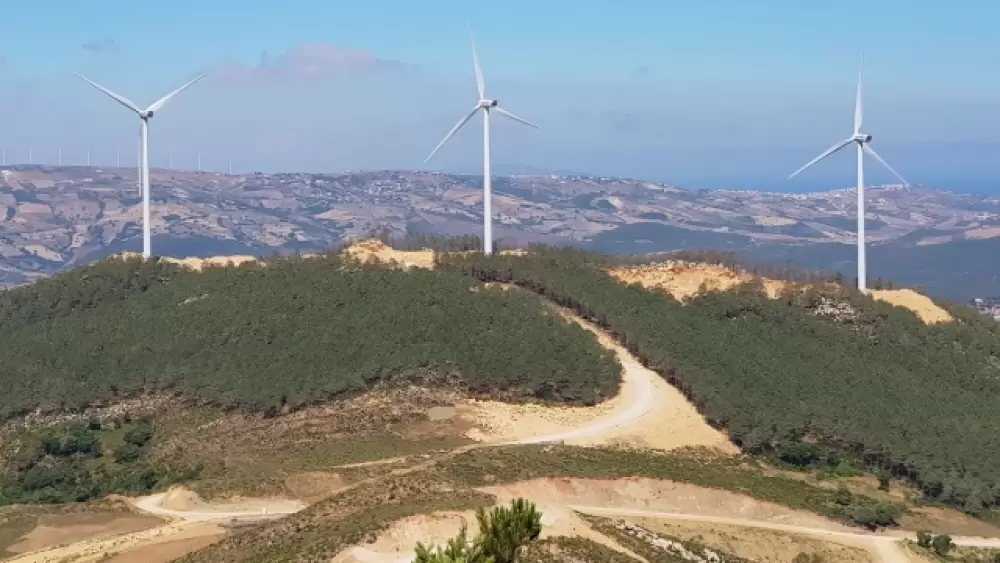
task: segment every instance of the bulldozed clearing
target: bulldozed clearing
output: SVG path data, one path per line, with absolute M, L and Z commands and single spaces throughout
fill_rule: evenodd
M 346 247 L 343 251 L 344 255 L 362 262 L 367 262 L 371 260 L 376 260 L 386 263 L 395 263 L 402 268 L 417 267 L 428 269 L 434 269 L 435 252 L 431 250 L 409 251 L 399 251 L 376 239 L 370 239 L 356 242 Z
M 879 563 L 870 551 L 862 547 L 855 547 L 809 537 L 799 534 L 774 530 L 750 529 L 736 525 L 678 521 L 669 521 L 652 518 L 628 517 L 628 521 L 655 533 L 701 543 L 711 548 L 718 549 L 761 563 L 781 563 L 792 561 L 800 553 L 820 557 L 822 561 L 829 563 Z
M 768 296 L 773 299 L 777 298 L 785 288 L 797 285 L 790 282 L 760 277 L 745 273 L 738 273 L 719 265 L 673 261 L 660 263 L 609 269 L 610 274 L 621 282 L 629 284 L 637 283 L 646 288 L 665 291 L 679 301 L 685 302 L 705 291 L 727 291 L 741 284 L 758 281 L 762 284 Z M 909 289 L 892 290 L 871 290 L 870 295 L 874 298 L 898 307 L 909 309 L 927 324 L 953 321 L 952 316 L 926 296 Z
M 643 559 L 611 539 L 596 531 L 574 510 L 573 505 L 597 505 L 623 509 L 674 511 L 710 516 L 734 515 L 776 523 L 838 531 L 849 531 L 847 527 L 812 514 L 793 510 L 734 493 L 668 481 L 639 478 L 608 480 L 562 478 L 546 478 L 479 489 L 496 496 L 498 505 L 505 505 L 515 498 L 526 498 L 534 502 L 542 514 L 543 538 L 557 536 L 582 537 L 628 555 L 639 561 Z M 399 521 L 377 536 L 374 542 L 348 548 L 333 559 L 333 563 L 395 563 L 411 561 L 417 541 L 427 544 L 442 544 L 457 534 L 464 520 L 468 524 L 470 538 L 476 534 L 475 514 L 471 512 L 442 512 L 410 517 Z M 714 524 L 688 523 L 692 529 L 711 528 Z M 867 561 L 862 558 L 842 561 Z M 752 537 L 752 531 L 744 534 Z

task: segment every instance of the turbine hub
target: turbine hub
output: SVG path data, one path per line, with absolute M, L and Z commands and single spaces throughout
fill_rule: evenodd
M 487 109 L 498 106 L 498 101 L 496 100 L 481 100 L 480 103 L 480 107 Z
M 872 136 L 869 134 L 863 134 L 859 132 L 854 134 L 853 141 L 860 143 L 868 143 L 872 140 Z

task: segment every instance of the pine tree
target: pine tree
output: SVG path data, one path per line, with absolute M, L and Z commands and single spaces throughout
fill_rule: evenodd
M 512 501 L 510 507 L 495 507 L 489 512 L 480 506 L 476 514 L 480 534 L 471 542 L 467 535 L 467 527 L 464 523 L 458 535 L 447 543 L 445 547 L 438 546 L 433 549 L 421 543 L 417 544 L 414 563 L 516 563 L 520 561 L 520 555 L 525 545 L 538 538 L 541 532 L 541 514 L 532 502 L 520 498 Z
M 497 563 L 516 563 L 519 559 L 521 550 L 529 542 L 538 538 L 541 531 L 541 513 L 537 511 L 534 504 L 522 498 L 513 500 L 510 507 L 495 507 L 489 514 L 482 507 L 477 512 L 477 519 L 480 529 L 480 536 L 476 539 L 483 554 Z

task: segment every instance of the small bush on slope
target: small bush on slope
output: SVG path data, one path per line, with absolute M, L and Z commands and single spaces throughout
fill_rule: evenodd
M 537 248 L 537 254 L 525 256 L 446 255 L 439 259 L 442 268 L 468 273 L 484 281 L 512 282 L 547 296 L 612 330 L 629 349 L 686 393 L 714 425 L 727 428 L 734 441 L 753 453 L 810 436 L 874 468 L 883 467 L 920 485 L 929 497 L 961 505 L 972 511 L 997 502 L 1000 487 L 1000 375 L 1000 325 L 968 316 L 955 323 L 926 326 L 909 312 L 858 296 L 845 295 L 856 314 L 836 322 L 814 315 L 810 309 L 824 301 L 815 290 L 771 301 L 750 286 L 728 293 L 711 293 L 683 305 L 665 294 L 619 283 L 597 267 L 587 253 Z
M 416 547 L 414 563 L 517 563 L 528 543 L 538 539 L 542 529 L 541 514 L 531 502 L 519 498 L 511 501 L 510 507 L 495 507 L 488 513 L 482 506 L 477 509 L 476 516 L 479 527 L 479 535 L 470 541 L 467 536 L 467 527 L 464 523 L 458 535 L 447 543 L 444 547 L 439 546 L 433 549 L 419 542 Z
M 0 506 L 15 503 L 60 503 L 84 501 L 101 497 L 113 492 L 139 494 L 180 481 L 194 478 L 198 472 L 198 467 L 181 464 L 153 462 L 146 458 L 149 448 L 145 447 L 153 434 L 152 426 L 142 422 L 123 433 L 113 430 L 94 429 L 77 422 L 35 430 L 18 432 L 8 437 L 18 444 L 16 454 L 9 460 L 0 459 Z M 136 445 L 137 437 L 144 438 L 141 445 Z
M 537 397 L 554 401 L 593 402 L 616 393 L 621 365 L 583 329 L 543 310 L 534 296 L 481 287 L 468 277 L 456 273 L 347 266 L 338 258 L 329 256 L 310 259 L 271 260 L 266 267 L 254 265 L 174 274 L 169 283 L 119 299 L 117 291 L 97 292 L 105 297 L 89 299 L 87 307 L 55 306 L 42 298 L 17 317 L 21 320 L 0 326 L 1 419 L 41 407 L 49 409 L 71 408 L 150 390 L 173 388 L 195 400 L 242 408 L 268 410 L 297 406 L 364 389 L 375 382 L 398 379 L 429 378 L 461 384 L 474 393 Z M 94 279 L 91 268 L 75 271 L 80 279 Z M 73 290 L 58 295 L 87 293 Z

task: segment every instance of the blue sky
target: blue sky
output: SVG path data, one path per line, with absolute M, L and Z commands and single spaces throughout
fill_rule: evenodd
M 1000 191 L 1000 36 L 993 28 L 1000 17 L 1000 3 L 972 0 L 950 3 L 890 0 L 825 3 L 774 0 L 677 2 L 564 0 L 484 2 L 370 0 L 363 3 L 244 0 L 147 2 L 58 0 L 45 4 L 18 2 L 4 8 L 5 28 L 0 40 L 0 142 L 11 160 L 25 161 L 28 145 L 38 161 L 54 161 L 59 146 L 66 161 L 81 161 L 89 149 L 94 161 L 112 162 L 115 148 L 134 161 L 136 124 L 129 114 L 70 75 L 78 70 L 144 105 L 202 69 L 214 72 L 153 119 L 153 164 L 191 167 L 199 151 L 206 167 L 222 168 L 230 156 L 238 170 L 329 170 L 422 167 L 423 158 L 475 99 L 466 25 L 473 24 L 490 94 L 510 110 L 542 125 L 540 132 L 501 122 L 495 127 L 494 161 L 499 169 L 556 169 L 647 178 L 698 188 L 727 187 L 792 190 L 838 187 L 852 183 L 853 157 L 841 154 L 789 183 L 787 174 L 850 132 L 854 84 L 862 49 L 866 57 L 866 124 L 881 155 L 912 182 L 965 191 Z M 433 168 L 473 172 L 481 168 L 481 125 L 475 121 L 433 159 Z M 874 184 L 891 179 L 872 164 L 869 178 Z

